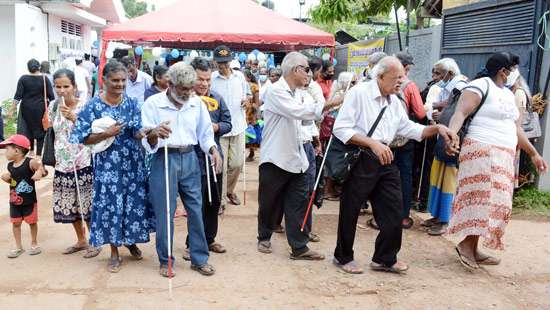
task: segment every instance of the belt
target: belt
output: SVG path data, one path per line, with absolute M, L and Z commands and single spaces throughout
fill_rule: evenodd
M 194 150 L 194 147 L 191 145 L 186 145 L 188 146 L 172 147 L 168 147 L 168 153 L 188 153 Z

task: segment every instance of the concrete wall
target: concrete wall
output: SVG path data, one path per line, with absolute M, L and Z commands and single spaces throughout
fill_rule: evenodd
M 550 118 L 549 114 L 550 106 L 547 104 L 545 112 L 541 117 L 541 123 L 543 136 L 539 139 L 535 145 L 546 161 L 550 163 Z M 541 65 L 540 84 L 541 92 L 544 91 L 546 81 L 550 68 L 550 51 L 546 51 L 543 56 L 543 60 Z M 538 188 L 542 190 L 550 191 L 550 173 L 545 175 L 544 175 L 539 178 Z M 549 98 L 550 94 L 549 90 L 544 97 Z
M 409 51 L 414 58 L 415 66 L 413 66 L 409 74 L 409 78 L 415 82 L 421 90 L 425 86 L 427 82 L 431 80 L 431 70 L 433 65 L 440 57 L 441 35 L 441 26 L 436 26 L 431 28 L 410 31 L 409 40 Z M 391 55 L 399 51 L 399 43 L 397 34 L 396 34 L 386 38 L 385 52 L 390 55 Z M 401 39 L 402 39 L 403 49 L 406 49 L 406 34 L 403 32 Z
M 2 74 L 0 74 L 0 101 L 13 97 L 15 90 L 17 80 L 16 75 L 16 70 L 15 55 L 15 8 L 13 4 L 8 4 L 4 5 L 0 5 L 0 39 L 0 48 L 2 57 L 4 60 L 2 67 Z

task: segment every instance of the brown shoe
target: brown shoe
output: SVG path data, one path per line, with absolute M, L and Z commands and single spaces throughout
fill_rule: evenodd
M 225 246 L 224 248 L 221 244 L 214 242 L 208 246 L 209 250 L 210 251 L 216 253 L 225 253 L 226 251 Z
M 241 203 L 237 195 L 233 193 L 232 194 L 228 193 L 227 196 L 231 204 L 239 206 Z

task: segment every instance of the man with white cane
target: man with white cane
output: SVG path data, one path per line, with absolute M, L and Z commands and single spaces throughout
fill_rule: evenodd
M 210 154 L 217 174 L 221 171 L 222 160 L 216 146 L 213 129 L 208 110 L 199 97 L 193 95 L 193 87 L 196 81 L 196 74 L 194 69 L 189 65 L 180 62 L 171 66 L 167 74 L 170 81 L 168 91 L 149 97 L 142 108 L 142 122 L 144 128 L 151 129 L 143 141 L 143 145 L 149 153 L 153 154 L 149 184 L 152 204 L 155 212 L 156 220 L 156 247 L 159 258 L 161 275 L 167 277 L 175 276 L 169 262 L 173 264 L 174 258 L 168 256 L 172 249 L 168 246 L 173 238 L 173 219 L 176 207 L 176 201 L 178 193 L 182 196 L 187 213 L 191 268 L 204 275 L 211 275 L 215 273 L 214 268 L 208 263 L 209 253 L 203 225 L 200 165 L 193 147 L 198 144 L 204 152 Z M 168 185 L 169 198 L 163 193 Z M 165 170 L 165 151 L 168 163 Z M 169 185 L 164 181 L 167 173 Z M 167 199 L 169 203 L 169 214 L 167 214 Z
M 218 214 L 221 206 L 222 180 L 222 173 L 217 174 L 213 173 L 212 164 L 211 160 L 206 161 L 207 158 L 199 146 L 195 145 L 195 150 L 199 159 L 202 178 L 201 182 L 202 186 L 202 207 L 204 228 L 209 251 L 216 253 L 225 253 L 226 249 L 223 245 L 215 241 L 218 230 Z M 223 99 L 220 95 L 210 90 L 211 80 L 211 62 L 205 58 L 197 57 L 192 61 L 191 66 L 196 70 L 197 78 L 194 88 L 195 94 L 200 97 L 202 103 L 206 106 L 209 113 L 216 143 L 218 150 L 222 156 L 220 141 L 220 137 L 231 131 L 231 115 Z M 190 254 L 188 248 L 184 252 L 183 258 L 190 261 Z M 187 247 L 189 246 L 189 241 L 187 237 L 186 243 Z

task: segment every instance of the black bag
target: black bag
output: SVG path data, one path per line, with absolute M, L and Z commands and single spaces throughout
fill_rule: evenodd
M 439 123 L 448 127 L 451 119 L 455 112 L 459 99 L 465 89 L 475 89 L 483 94 L 480 103 L 476 108 L 464 121 L 462 126 L 457 134 L 461 145 L 468 131 L 471 122 L 479 110 L 486 100 L 489 92 L 490 87 L 489 83 L 485 80 L 487 87 L 487 91 L 485 94 L 479 87 L 473 86 L 465 86 L 462 90 L 454 89 L 453 90 L 447 105 L 443 110 L 439 118 Z M 435 154 L 439 160 L 449 163 L 457 164 L 458 155 L 451 156 L 446 153 L 446 145 L 445 140 L 438 136 L 435 148 Z
M 331 135 L 332 142 L 328 147 L 327 156 L 325 164 L 327 173 L 327 176 L 339 183 L 344 183 L 349 176 L 351 170 L 359 158 L 360 154 L 362 151 L 358 146 L 350 144 L 345 144 L 335 136 Z M 386 105 L 380 112 L 376 120 L 366 136 L 371 137 L 379 123 L 387 107 Z
M 54 146 L 55 140 L 55 135 L 54 131 L 53 126 L 50 126 L 46 131 L 44 138 L 44 142 L 42 152 L 42 163 L 45 165 L 55 167 L 56 162 L 55 155 L 55 150 Z M 54 119 L 50 120 L 52 125 L 57 112 L 58 104 L 57 99 L 54 104 L 53 110 L 54 114 Z

